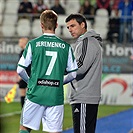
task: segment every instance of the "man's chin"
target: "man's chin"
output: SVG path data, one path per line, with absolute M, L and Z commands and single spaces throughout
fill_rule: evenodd
M 72 35 L 73 38 L 77 38 L 77 36 L 73 34 Z

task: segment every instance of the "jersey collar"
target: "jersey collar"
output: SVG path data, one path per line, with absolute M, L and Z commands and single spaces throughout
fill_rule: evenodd
M 45 33 L 42 35 L 46 35 L 55 36 L 55 34 L 51 33 Z

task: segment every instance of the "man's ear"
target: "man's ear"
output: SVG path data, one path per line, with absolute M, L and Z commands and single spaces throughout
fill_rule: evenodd
M 85 28 L 85 23 L 83 21 L 81 24 L 82 29 L 83 28 Z

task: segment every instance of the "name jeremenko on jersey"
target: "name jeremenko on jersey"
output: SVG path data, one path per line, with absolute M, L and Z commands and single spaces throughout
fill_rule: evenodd
M 40 41 L 36 42 L 36 47 L 42 47 L 40 46 L 49 47 L 54 47 L 63 48 L 64 49 L 65 48 L 65 44 L 64 43 L 52 42 L 43 41 Z

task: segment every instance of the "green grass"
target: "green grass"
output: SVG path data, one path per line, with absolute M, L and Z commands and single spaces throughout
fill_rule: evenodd
M 1 133 L 18 133 L 19 129 L 19 124 L 20 114 L 14 114 L 16 115 L 5 117 L 0 117 L 0 122 L 1 126 L 0 129 L 2 129 Z M 126 110 L 132 108 L 132 106 L 116 106 L 110 105 L 112 106 L 108 105 L 109 106 L 105 105 L 100 105 L 99 107 L 98 114 L 98 118 L 104 117 L 109 115 L 118 113 L 118 112 Z M 1 115 L 14 112 L 21 111 L 21 108 L 20 103 L 16 102 L 15 102 L 8 104 L 4 102 L 1 102 L 0 105 L 0 115 Z M 65 107 L 64 121 L 63 126 L 64 124 L 63 129 L 65 130 L 72 127 L 72 117 L 71 108 L 69 104 L 66 104 Z M 41 128 L 40 131 L 33 131 L 30 133 L 42 133 Z

